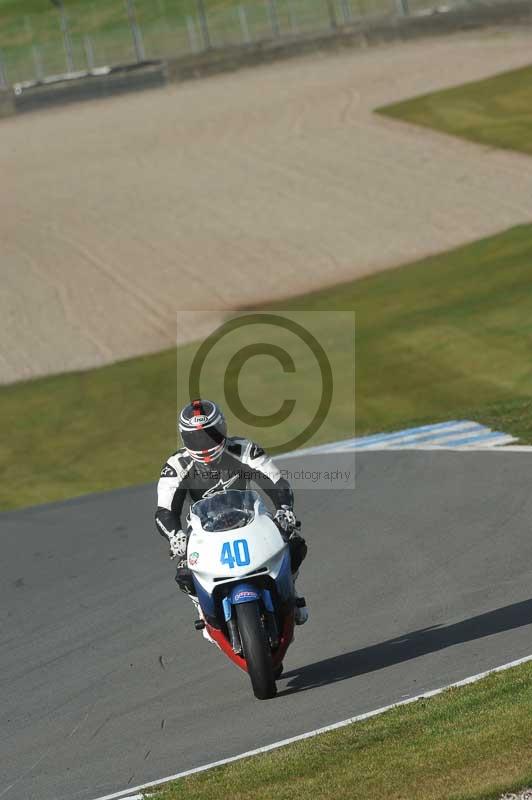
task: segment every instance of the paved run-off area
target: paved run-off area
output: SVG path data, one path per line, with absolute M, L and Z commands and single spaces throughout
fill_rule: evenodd
M 514 153 L 497 151 L 386 119 L 371 112 L 377 106 L 530 63 L 532 50 L 532 28 L 478 32 L 304 58 L 158 90 L 3 120 L 0 141 L 0 234 L 3 284 L 0 294 L 0 383 L 51 372 L 83 368 L 172 345 L 176 334 L 175 312 L 180 308 L 223 309 L 243 303 L 252 304 L 361 275 L 481 237 L 532 217 L 532 158 Z

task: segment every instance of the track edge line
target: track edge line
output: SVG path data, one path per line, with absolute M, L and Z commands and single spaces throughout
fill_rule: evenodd
M 281 748 L 290 744 L 307 739 L 377 716 L 393 709 L 407 705 L 422 699 L 434 697 L 450 689 L 465 686 L 479 681 L 492 674 L 504 671 L 532 661 L 532 654 L 433 690 L 416 695 L 359 715 L 276 742 L 265 746 L 194 768 L 131 788 L 96 798 L 94 800 L 142 800 L 143 795 L 136 794 L 132 795 L 127 793 L 151 788 L 240 760 Z

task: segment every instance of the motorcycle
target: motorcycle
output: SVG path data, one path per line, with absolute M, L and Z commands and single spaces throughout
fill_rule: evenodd
M 191 571 L 202 617 L 194 623 L 198 630 L 206 629 L 211 638 L 233 663 L 249 674 L 254 694 L 259 699 L 273 698 L 276 694 L 276 681 L 282 673 L 282 661 L 293 638 L 295 605 L 305 603 L 304 597 L 296 600 L 291 569 L 289 549 L 259 494 L 254 491 L 229 489 L 203 498 L 192 505 L 189 515 L 190 533 L 188 545 L 188 565 Z

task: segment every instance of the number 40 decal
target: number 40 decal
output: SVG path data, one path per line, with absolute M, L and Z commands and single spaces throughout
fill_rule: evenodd
M 228 566 L 232 570 L 235 566 L 235 564 L 240 567 L 250 565 L 250 555 L 247 540 L 241 539 L 230 542 L 226 542 L 222 545 L 221 556 L 221 563 Z

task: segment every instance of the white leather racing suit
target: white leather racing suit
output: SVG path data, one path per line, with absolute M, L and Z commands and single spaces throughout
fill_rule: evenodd
M 228 436 L 224 452 L 217 460 L 207 464 L 193 460 L 185 448 L 180 449 L 170 457 L 162 468 L 157 489 L 158 500 L 155 518 L 157 529 L 161 535 L 169 540 L 181 528 L 186 529 L 182 519 L 183 507 L 188 494 L 191 504 L 215 492 L 230 488 L 244 490 L 252 480 L 270 498 L 277 510 L 283 506 L 293 509 L 293 493 L 290 485 L 270 458 L 260 446 L 246 439 Z

